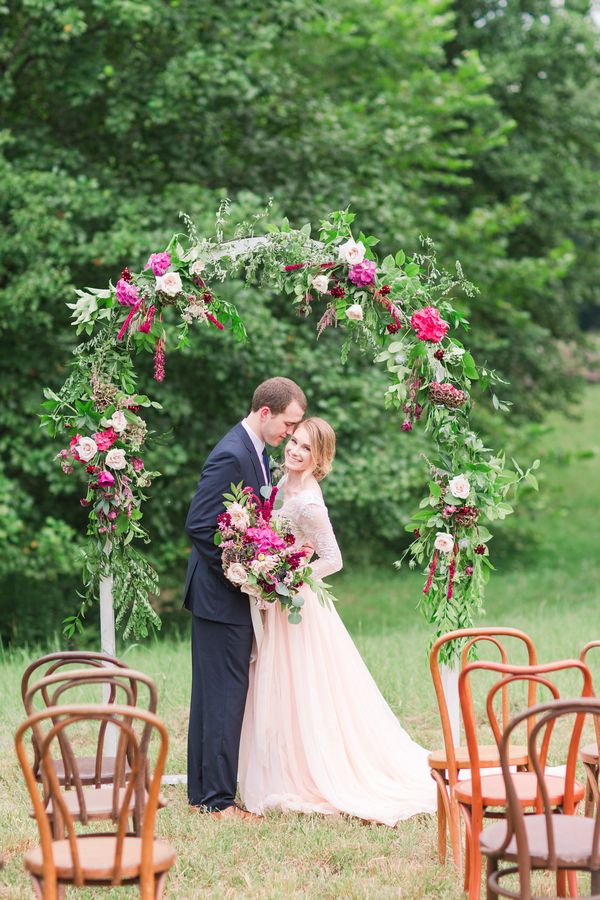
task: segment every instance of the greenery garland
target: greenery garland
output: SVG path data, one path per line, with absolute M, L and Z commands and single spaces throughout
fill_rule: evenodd
M 89 509 L 87 534 L 91 538 L 84 562 L 84 592 L 79 612 L 65 620 L 65 633 L 72 635 L 98 594 L 100 577 L 113 573 L 116 618 L 125 638 L 146 636 L 149 625 L 161 626 L 147 596 L 159 592 L 157 575 L 132 541 L 150 542 L 141 521 L 145 491 L 160 473 L 147 470 L 141 453 L 148 434 L 142 411 L 161 404 L 137 393 L 132 354 L 147 351 L 154 355 L 154 378 L 160 382 L 165 376 L 165 348 L 186 348 L 192 327 L 230 328 L 238 341 L 248 340 L 244 324 L 235 306 L 219 295 L 220 284 L 232 277 L 288 294 L 301 316 L 318 315 L 317 338 L 332 326 L 348 330 L 341 352 L 344 362 L 354 342 L 388 370 L 385 405 L 402 415 L 401 429 L 409 433 L 418 423 L 431 433 L 434 459 L 428 461 L 428 491 L 407 527 L 415 536 L 408 550 L 411 566 L 422 564 L 426 577 L 421 606 L 436 635 L 454 628 L 470 626 L 481 605 L 491 568 L 488 545 L 492 533 L 482 523 L 505 518 L 513 509 L 506 499 L 509 489 L 524 479 L 537 488 L 533 470 L 507 470 L 504 455 L 487 448 L 470 426 L 471 386 L 476 379 L 489 388 L 501 380 L 493 371 L 480 368 L 455 334 L 469 325 L 453 298 L 477 293 L 463 275 L 459 262 L 453 274 L 438 269 L 432 242 L 423 238 L 421 251 L 410 258 L 401 250 L 378 261 L 375 237 L 351 232 L 355 216 L 347 210 L 333 213 L 321 225 L 318 242 L 312 239 L 310 225 L 294 231 L 286 220 L 262 238 L 231 245 L 223 240 L 223 225 L 229 209 L 226 201 L 218 211 L 215 239 L 199 238 L 192 222 L 184 216 L 188 233 L 175 235 L 164 252 L 152 254 L 142 272 L 123 271 L 117 283 L 102 290 L 77 291 L 78 300 L 70 306 L 77 335 L 86 335 L 74 353 L 71 373 L 58 393 L 46 388 L 42 423 L 53 437 L 67 434 L 70 443 L 57 454 L 64 473 L 87 475 L 87 490 L 80 503 Z M 237 238 L 252 236 L 252 226 L 238 226 Z M 507 409 L 492 391 L 493 406 Z

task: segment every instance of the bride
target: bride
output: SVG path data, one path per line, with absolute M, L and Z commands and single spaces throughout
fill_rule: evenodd
M 411 740 L 386 703 L 335 609 L 323 608 L 307 585 L 300 589 L 305 601 L 300 624 L 290 624 L 276 603 L 263 612 L 264 630 L 251 671 L 241 739 L 239 774 L 241 796 L 247 809 L 259 815 L 270 809 L 330 814 L 343 813 L 391 826 L 418 813 L 436 811 L 436 791 L 427 766 L 427 751 Z M 297 546 L 310 545 L 318 557 L 309 562 L 315 577 L 323 579 L 342 568 L 342 560 L 319 484 L 330 470 L 335 451 L 335 434 L 329 423 L 313 416 L 297 426 L 285 449 L 286 474 L 279 485 L 285 501 L 277 514 L 290 522 Z

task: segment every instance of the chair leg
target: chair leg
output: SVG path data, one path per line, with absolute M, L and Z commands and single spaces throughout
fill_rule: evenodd
M 489 880 L 492 875 L 498 871 L 498 860 L 494 857 L 488 856 L 486 866 L 486 900 L 494 900 L 496 894 L 491 890 Z
M 156 876 L 155 883 L 155 900 L 160 900 L 163 896 L 164 891 L 166 883 L 167 873 L 166 871 L 161 874 Z
M 463 864 L 463 858 L 460 816 L 458 805 L 455 801 L 450 801 L 449 805 L 448 820 L 449 830 L 454 862 L 456 868 L 460 871 Z
M 471 812 L 470 808 L 461 804 L 459 808 L 465 824 L 465 847 L 464 858 L 463 889 L 466 893 L 469 889 L 470 881 L 472 838 L 472 827 Z
M 600 870 L 596 870 L 591 872 L 591 895 L 594 896 L 600 895 Z
M 471 847 L 471 853 L 469 877 L 469 900 L 480 900 L 481 892 L 482 862 L 482 858 L 479 846 L 479 835 L 473 834 L 473 839 Z
M 567 870 L 568 897 L 578 897 L 578 885 L 577 870 Z
M 446 830 L 448 825 L 446 811 L 445 807 L 447 799 L 443 796 L 441 787 L 438 783 L 437 788 L 437 830 L 438 862 L 443 865 L 446 860 L 446 851 L 447 847 L 446 838 Z
M 567 897 L 567 887 L 566 870 L 562 870 L 558 869 L 556 875 L 556 881 L 557 897 Z

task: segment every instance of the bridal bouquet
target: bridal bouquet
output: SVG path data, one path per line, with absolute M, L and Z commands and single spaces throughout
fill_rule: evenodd
M 256 496 L 251 487 L 245 487 L 241 481 L 238 485 L 230 484 L 230 492 L 224 495 L 225 511 L 218 516 L 218 529 L 213 542 L 222 549 L 222 566 L 226 578 L 243 592 L 254 598 L 259 608 L 265 609 L 267 603 L 281 602 L 281 609 L 288 609 L 288 621 L 293 624 L 301 622 L 301 609 L 305 600 L 298 591 L 305 584 L 309 585 L 324 606 L 332 599 L 323 583 L 312 577 L 312 569 L 307 565 L 306 550 L 294 548 L 295 537 L 285 519 L 272 517 L 278 491 L 277 487 L 263 489 L 269 495 L 263 500 Z

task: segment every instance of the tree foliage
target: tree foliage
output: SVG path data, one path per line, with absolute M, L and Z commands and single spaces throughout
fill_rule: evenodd
M 234 199 L 236 218 L 252 217 L 273 194 L 273 216 L 287 215 L 298 225 L 350 203 L 366 228 L 394 246 L 417 247 L 421 231 L 435 238 L 442 261 L 462 260 L 468 277 L 481 287 L 481 303 L 465 300 L 463 310 L 478 325 L 473 334 L 476 354 L 513 383 L 514 417 L 537 415 L 560 402 L 568 387 L 556 340 L 577 333 L 577 310 L 594 302 L 598 213 L 592 185 L 597 162 L 597 33 L 581 5 L 509 4 L 496 16 L 497 4 L 441 1 L 267 0 L 259 5 L 232 0 L 200 5 L 188 0 L 6 0 L 0 8 L 0 101 L 5 131 L 0 132 L 0 299 L 2 428 L 0 434 L 12 550 L 3 549 L 3 573 L 27 557 L 28 571 L 56 575 L 71 563 L 51 561 L 30 545 L 54 519 L 70 530 L 72 553 L 83 521 L 53 466 L 48 442 L 37 426 L 41 384 L 60 385 L 73 343 L 66 307 L 76 287 L 103 285 L 127 263 L 137 267 L 177 229 L 177 215 L 183 208 L 209 233 L 214 208 L 226 193 Z M 154 496 L 150 523 L 159 570 L 177 582 L 185 554 L 180 525 L 204 455 L 216 438 L 241 415 L 256 381 L 279 371 L 301 380 L 318 411 L 339 430 L 340 458 L 329 485 L 329 502 L 343 541 L 370 534 L 375 541 L 399 532 L 422 474 L 419 441 L 382 424 L 379 392 L 358 358 L 336 371 L 282 297 L 243 287 L 232 290 L 254 337 L 251 345 L 234 353 L 227 337 L 213 334 L 174 362 L 162 396 L 168 433 L 153 462 L 165 475 Z

